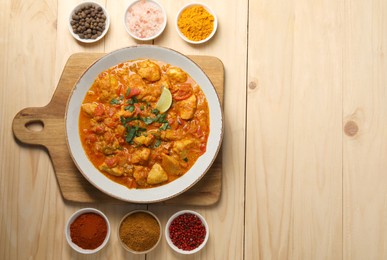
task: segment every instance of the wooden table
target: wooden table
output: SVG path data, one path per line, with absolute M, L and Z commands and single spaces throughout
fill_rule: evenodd
M 63 233 L 65 222 L 74 211 L 85 206 L 95 207 L 106 212 L 114 228 L 125 213 L 136 208 L 147 208 L 158 215 L 164 225 L 169 215 L 187 206 L 115 204 L 97 203 L 88 204 L 66 203 L 61 197 L 50 160 L 45 150 L 29 147 L 16 142 L 11 131 L 11 123 L 16 113 L 25 107 L 40 107 L 48 104 L 56 87 L 65 63 L 71 54 L 78 52 L 106 52 L 139 43 L 128 36 L 122 24 L 123 9 L 131 1 L 117 0 L 98 1 L 106 6 L 111 16 L 111 27 L 104 40 L 92 45 L 80 44 L 72 38 L 67 28 L 68 15 L 72 7 L 80 1 L 72 0 L 21 1 L 2 0 L 0 6 L 0 121 L 0 259 L 280 259 L 387 259 L 387 59 L 387 2 L 383 0 L 310 1 L 306 0 L 282 1 L 271 0 L 251 1 L 228 1 L 202 0 L 216 11 L 220 24 L 215 37 L 207 44 L 200 46 L 188 45 L 179 38 L 174 28 L 174 19 L 179 7 L 190 1 L 173 0 L 160 0 L 168 12 L 168 25 L 162 36 L 150 43 L 175 49 L 188 55 L 212 55 L 222 60 L 225 68 L 225 94 L 224 98 L 225 132 L 223 147 L 223 167 L 222 194 L 218 204 L 207 207 L 187 207 L 198 211 L 206 217 L 211 229 L 210 239 L 205 249 L 193 257 L 184 257 L 174 254 L 163 239 L 158 248 L 146 256 L 136 256 L 125 252 L 120 246 L 114 232 L 107 247 L 95 256 L 83 256 L 76 253 L 68 246 Z

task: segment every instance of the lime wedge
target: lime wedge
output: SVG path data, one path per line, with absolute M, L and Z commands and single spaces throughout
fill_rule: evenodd
M 166 112 L 170 107 L 172 103 L 172 97 L 171 93 L 168 88 L 163 87 L 162 93 L 161 94 L 159 100 L 158 100 L 155 108 L 157 109 L 162 113 Z

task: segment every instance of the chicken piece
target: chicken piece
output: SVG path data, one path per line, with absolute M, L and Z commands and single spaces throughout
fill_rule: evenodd
M 133 176 L 135 179 L 138 185 L 142 186 L 146 185 L 147 181 L 148 172 L 146 167 L 140 166 L 134 166 Z
M 136 136 L 133 140 L 135 144 L 140 145 L 149 146 L 152 142 L 154 138 L 153 135 L 150 135 L 146 136 L 142 135 L 137 137 Z
M 161 165 L 164 170 L 168 173 L 174 175 L 181 175 L 182 173 L 178 160 L 177 161 L 174 157 L 164 154 L 162 154 L 162 160 Z
M 99 89 L 99 99 L 103 102 L 110 102 L 110 101 L 116 94 L 116 90 L 118 86 L 118 82 L 116 78 L 111 78 L 109 73 L 101 73 L 93 85 L 98 91 Z
M 131 162 L 134 164 L 142 164 L 148 161 L 150 155 L 150 151 L 151 152 L 149 148 L 147 148 L 143 147 L 145 148 L 140 148 L 135 151 L 132 155 Z
M 122 168 L 120 167 L 114 167 L 110 168 L 106 163 L 107 162 L 103 162 L 99 167 L 100 170 L 108 173 L 115 176 L 122 176 L 124 172 Z
M 160 88 L 164 87 L 170 89 L 171 87 L 172 86 L 170 81 L 167 75 L 163 74 L 160 79 L 160 80 L 155 83 L 154 84 L 159 86 Z
M 123 136 L 126 130 L 124 126 L 122 125 L 117 125 L 117 127 L 115 129 L 115 133 L 121 136 Z
M 162 131 L 160 134 L 160 138 L 165 141 L 173 141 L 181 139 L 181 138 L 183 134 L 181 129 L 173 130 L 167 129 L 169 130 Z
M 135 112 L 136 111 L 131 111 L 133 112 L 124 109 L 124 105 L 121 110 L 117 112 L 117 114 L 119 117 L 123 117 L 128 118 L 133 116 Z
M 197 99 L 195 95 L 191 95 L 190 97 L 186 99 L 179 102 L 178 103 L 178 110 L 182 119 L 187 120 L 192 119 L 196 111 L 197 105 Z
M 195 147 L 195 143 L 193 139 L 184 139 L 182 140 L 178 140 L 174 142 L 172 150 L 183 159 L 187 157 L 191 148 Z
M 148 87 L 147 86 L 145 82 L 143 81 L 142 77 L 138 74 L 133 74 L 129 76 L 129 78 L 128 87 L 132 89 L 133 88 L 137 88 L 141 90 L 142 90 Z
M 139 74 L 132 74 L 129 79 L 129 88 L 133 89 L 137 89 L 141 92 L 136 96 L 139 100 L 141 100 L 149 102 L 156 102 L 161 94 L 161 87 L 159 86 L 154 86 L 150 85 L 150 86 L 147 85 Z
M 160 80 L 161 76 L 161 70 L 159 66 L 155 63 L 149 60 L 145 60 L 137 63 L 137 73 L 144 79 L 150 82 L 154 82 Z
M 169 67 L 166 73 L 168 76 L 172 84 L 181 83 L 183 83 L 187 81 L 188 77 L 187 73 L 185 72 L 180 68 L 171 66 L 172 67 Z
M 148 174 L 147 179 L 147 183 L 152 185 L 157 184 L 164 182 L 168 180 L 168 176 L 160 164 L 156 163 L 155 163 Z
M 93 117 L 94 117 L 94 115 L 97 105 L 97 103 L 85 103 L 81 105 L 81 108 L 83 112 L 85 112 L 88 116 Z

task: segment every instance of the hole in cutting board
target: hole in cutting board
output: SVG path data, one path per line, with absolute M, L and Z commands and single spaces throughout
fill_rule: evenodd
M 44 125 L 43 121 L 37 120 L 33 120 L 35 121 L 30 121 L 25 124 L 25 127 L 30 130 L 34 132 L 39 132 L 43 130 L 44 129 Z

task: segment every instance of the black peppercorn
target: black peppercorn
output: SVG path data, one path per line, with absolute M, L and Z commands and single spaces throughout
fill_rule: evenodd
M 78 35 L 82 39 L 97 39 L 102 33 L 106 27 L 106 17 L 101 7 L 92 5 L 87 5 L 82 7 L 77 10 L 72 14 L 70 24 L 74 33 Z

